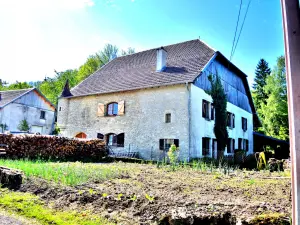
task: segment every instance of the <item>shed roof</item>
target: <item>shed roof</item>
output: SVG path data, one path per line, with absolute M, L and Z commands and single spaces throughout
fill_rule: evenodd
M 14 100 L 20 97 L 34 89 L 35 88 L 31 88 L 27 89 L 11 90 L 4 91 L 0 91 L 1 97 L 0 103 L 0 107 L 3 107 Z
M 27 89 L 22 89 L 14 90 L 0 91 L 1 96 L 0 103 L 0 108 L 2 108 L 8 104 L 23 96 L 28 93 L 32 91 L 36 91 L 41 97 L 45 99 L 45 101 L 55 109 L 55 107 L 40 91 L 36 88 L 31 88 Z

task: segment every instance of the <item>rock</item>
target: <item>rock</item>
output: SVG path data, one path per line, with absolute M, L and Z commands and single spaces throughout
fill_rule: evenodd
M 11 168 L 1 167 L 0 165 L 0 181 L 1 187 L 3 187 L 16 190 L 17 189 L 19 189 L 22 183 L 22 174 L 20 171 L 9 169 Z

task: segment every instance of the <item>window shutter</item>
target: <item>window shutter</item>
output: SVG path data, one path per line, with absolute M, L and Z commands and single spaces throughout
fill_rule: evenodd
M 123 114 L 124 116 L 125 110 L 125 102 L 124 101 L 120 101 L 119 103 L 118 101 L 118 115 L 122 116 Z
M 232 118 L 233 124 L 232 123 L 234 129 L 235 127 L 235 114 L 232 114 Z
M 159 148 L 160 150 L 164 150 L 164 139 L 160 139 L 159 142 Z
M 250 141 L 246 140 L 246 151 L 250 150 L 249 149 L 249 142 Z
M 97 116 L 102 116 L 102 118 L 105 114 L 105 105 L 102 103 L 98 103 Z
M 233 139 L 232 142 L 232 147 L 234 153 L 235 147 L 235 139 Z
M 242 138 L 238 138 L 238 149 L 242 149 Z
M 245 119 L 245 130 L 247 130 L 247 119 Z
M 177 146 L 175 147 L 179 147 L 179 139 L 174 139 L 174 144 Z

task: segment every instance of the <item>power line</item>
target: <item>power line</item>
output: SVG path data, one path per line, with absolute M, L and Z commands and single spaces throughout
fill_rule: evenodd
M 247 16 L 248 10 L 252 0 L 249 0 L 246 11 L 242 24 L 238 37 L 237 41 L 234 47 L 231 58 L 232 58 L 235 52 L 237 45 L 239 41 L 240 36 L 245 22 L 245 20 Z
M 241 0 L 239 10 L 237 22 L 235 32 L 233 41 L 232 46 L 230 57 L 230 62 L 231 60 L 233 51 L 235 44 L 236 35 L 238 27 L 240 15 L 241 10 L 242 6 L 242 0 Z

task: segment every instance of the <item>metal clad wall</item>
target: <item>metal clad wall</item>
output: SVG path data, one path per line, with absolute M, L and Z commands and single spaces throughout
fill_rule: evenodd
M 199 87 L 206 91 L 210 90 L 211 86 L 209 79 L 208 81 L 208 77 L 211 73 L 214 74 L 218 74 L 221 78 L 222 84 L 227 95 L 228 101 L 229 102 L 251 113 L 253 113 L 252 112 L 247 94 L 242 80 L 238 75 L 231 71 L 222 64 L 216 60 L 214 60 L 214 61 L 210 63 L 203 73 L 195 80 L 194 84 Z
M 39 108 L 41 109 L 54 111 L 55 110 L 51 108 L 48 102 L 47 102 L 39 95 L 34 91 L 32 91 L 27 94 L 23 96 L 15 101 L 13 102 L 29 106 Z

